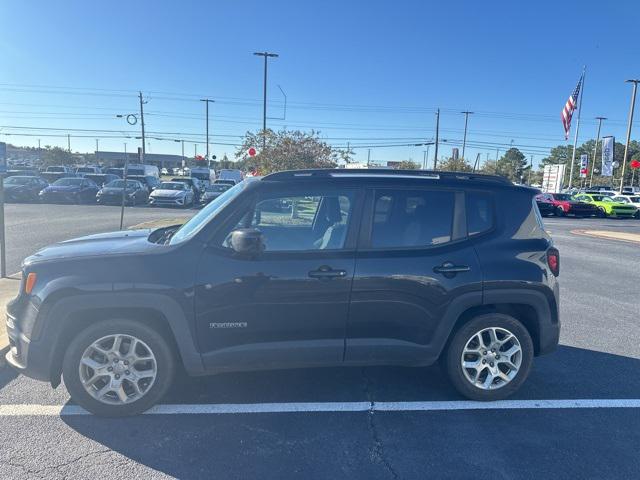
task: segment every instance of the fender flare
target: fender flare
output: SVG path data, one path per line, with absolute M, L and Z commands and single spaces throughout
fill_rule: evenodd
M 129 308 L 150 310 L 162 316 L 165 320 L 171 331 L 184 366 L 189 374 L 196 375 L 203 373 L 204 369 L 201 356 L 195 342 L 195 336 L 191 331 L 189 322 L 177 301 L 166 295 L 155 293 L 132 293 L 124 292 L 118 293 L 113 291 L 108 293 L 75 295 L 63 298 L 55 302 L 46 314 L 47 320 L 42 332 L 41 338 L 46 338 L 51 347 L 51 378 L 54 379 L 57 374 L 57 362 L 53 361 L 60 353 L 58 345 L 64 340 L 60 338 L 72 316 L 84 310 L 101 310 Z

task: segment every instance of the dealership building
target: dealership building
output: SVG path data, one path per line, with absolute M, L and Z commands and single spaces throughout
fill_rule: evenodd
M 95 151 L 96 161 L 101 165 L 113 167 L 123 167 L 126 159 L 130 164 L 141 163 L 137 152 L 124 152 L 102 151 Z M 144 158 L 144 164 L 155 165 L 159 168 L 177 168 L 182 166 L 185 158 L 179 155 L 145 153 Z

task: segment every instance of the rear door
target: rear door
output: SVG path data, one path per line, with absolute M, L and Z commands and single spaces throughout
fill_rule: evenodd
M 351 303 L 347 327 L 345 361 L 356 364 L 402 364 L 417 365 L 431 362 L 438 355 L 449 332 L 442 319 L 454 301 L 480 304 L 482 296 L 482 277 L 478 260 L 474 249 L 467 240 L 467 227 L 465 217 L 465 194 L 454 189 L 413 188 L 378 188 L 369 192 L 364 214 L 352 291 Z M 492 213 L 487 207 L 483 213 L 488 221 Z

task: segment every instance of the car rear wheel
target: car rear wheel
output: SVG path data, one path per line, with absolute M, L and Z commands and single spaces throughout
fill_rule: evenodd
M 598 215 L 596 215 L 600 218 L 606 218 L 607 216 L 606 212 L 603 208 L 599 207 L 598 208 Z
M 560 206 L 559 206 L 555 208 L 555 213 L 557 217 L 561 217 L 565 216 L 565 213 L 562 207 Z
M 531 367 L 534 352 L 531 336 L 525 327 L 513 317 L 503 314 L 493 313 L 477 316 L 461 327 L 454 335 L 445 354 L 445 364 L 447 373 L 454 387 L 464 396 L 472 400 L 489 401 L 504 399 L 517 391 L 527 378 Z
M 80 332 L 71 342 L 66 352 L 63 363 L 63 373 L 65 384 L 73 400 L 88 411 L 101 416 L 127 416 L 142 413 L 158 402 L 164 395 L 172 382 L 175 370 L 175 356 L 169 344 L 161 334 L 145 324 L 125 319 L 115 319 L 93 325 Z

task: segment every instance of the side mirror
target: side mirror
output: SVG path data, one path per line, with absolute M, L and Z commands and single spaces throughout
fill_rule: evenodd
M 231 235 L 231 246 L 234 251 L 239 254 L 252 256 L 256 256 L 263 252 L 265 248 L 262 233 L 258 229 L 252 228 L 243 228 L 232 231 Z

